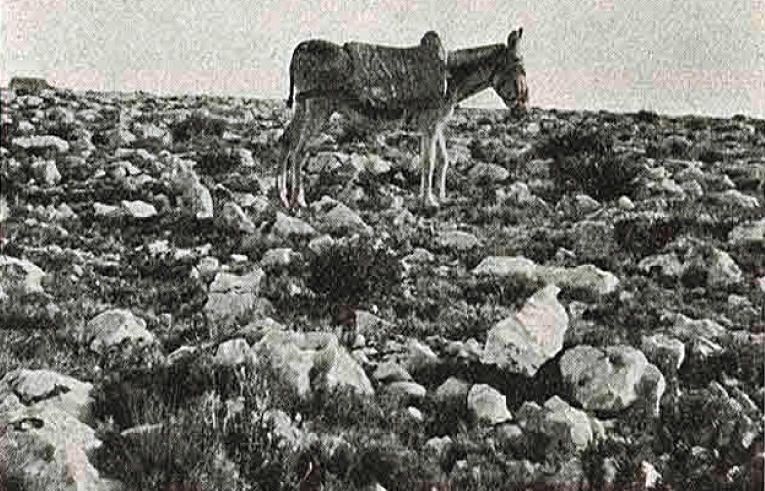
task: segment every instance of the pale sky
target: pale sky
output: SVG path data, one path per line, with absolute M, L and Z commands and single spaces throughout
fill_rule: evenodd
M 395 0 L 0 0 L 0 85 L 6 85 L 12 75 L 43 76 L 56 85 L 78 89 L 133 91 L 138 89 L 161 94 L 208 93 L 273 98 L 287 98 L 289 60 L 294 46 L 302 40 L 317 37 L 340 43 L 353 40 L 395 45 L 415 45 L 426 30 L 436 29 L 448 50 L 504 42 L 512 28 L 524 26 L 523 49 L 532 107 L 629 111 L 647 109 L 670 114 L 696 113 L 727 116 L 741 113 L 765 118 L 765 0 L 431 0 L 417 1 Z M 501 100 L 490 90 L 468 101 L 468 105 L 501 107 Z

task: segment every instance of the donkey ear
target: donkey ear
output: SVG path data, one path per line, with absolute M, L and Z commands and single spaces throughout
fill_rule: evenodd
M 509 34 L 507 42 L 508 47 L 511 51 L 515 51 L 517 49 L 517 45 L 522 35 L 522 28 L 517 31 L 513 31 Z

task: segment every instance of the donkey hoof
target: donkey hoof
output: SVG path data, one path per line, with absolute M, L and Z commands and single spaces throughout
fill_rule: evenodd
M 296 201 L 295 199 L 298 208 L 307 208 L 308 206 L 307 201 L 306 203 L 305 195 L 303 191 L 300 191 L 297 196 Z
M 423 199 L 421 203 L 423 209 L 431 211 L 437 211 L 440 207 L 439 203 L 434 196 L 430 195 Z
M 288 194 L 287 190 L 282 190 L 284 191 L 280 191 L 279 196 L 280 201 L 285 208 L 289 209 L 290 207 L 290 202 L 288 198 Z

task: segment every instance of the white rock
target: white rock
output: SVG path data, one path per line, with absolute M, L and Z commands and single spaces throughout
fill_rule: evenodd
M 24 150 L 35 151 L 39 151 L 52 150 L 62 154 L 69 152 L 69 146 L 68 142 L 56 136 L 50 135 L 42 135 L 38 136 L 18 137 L 12 139 L 11 144 Z
M 208 298 L 203 310 L 210 319 L 218 321 L 231 320 L 251 312 L 258 303 L 261 285 L 265 275 L 259 267 L 249 273 L 241 276 L 223 272 L 218 273 L 210 287 Z
M 445 231 L 438 234 L 436 238 L 437 245 L 443 248 L 461 251 L 467 251 L 480 246 L 481 242 L 476 236 L 471 233 L 456 230 L 454 231 Z
M 316 235 L 316 232 L 314 228 L 305 222 L 298 218 L 288 216 L 281 212 L 277 212 L 276 220 L 273 226 L 273 232 L 277 235 L 284 238 L 297 237 L 311 237 Z
M 111 348 L 126 342 L 135 343 L 143 345 L 150 344 L 155 341 L 155 336 L 146 329 L 146 322 L 134 316 L 130 311 L 123 309 L 113 309 L 101 313 L 88 322 L 85 331 L 85 340 L 92 351 L 101 354 L 105 353 Z
M 219 344 L 213 360 L 217 365 L 234 366 L 244 363 L 253 359 L 249 344 L 247 342 L 244 338 L 234 338 Z
M 373 229 L 365 223 L 361 217 L 354 211 L 342 203 L 339 203 L 328 212 L 320 218 L 322 229 L 327 232 L 337 234 L 359 233 L 368 235 L 372 233 Z
M 725 287 L 735 285 L 741 282 L 743 278 L 743 274 L 740 268 L 728 253 L 715 248 L 713 250 L 709 260 L 710 262 L 707 275 L 707 284 L 712 287 Z
M 762 219 L 741 224 L 737 226 L 729 232 L 728 238 L 728 242 L 734 245 L 759 244 L 765 244 L 765 218 Z
M 226 227 L 245 233 L 254 233 L 256 229 L 255 225 L 238 204 L 229 201 L 224 204 L 219 215 L 219 218 Z
M 549 285 L 534 294 L 517 313 L 495 325 L 489 332 L 481 361 L 486 364 L 494 364 L 512 373 L 519 373 L 532 378 L 541 366 L 547 361 L 552 358 L 562 349 L 565 333 L 568 327 L 569 318 L 564 307 L 556 300 L 560 289 L 554 285 Z
M 36 161 L 32 166 L 32 170 L 37 180 L 47 186 L 54 186 L 61 181 L 62 177 L 56 165 L 55 161 L 52 160 Z
M 139 219 L 144 219 L 153 217 L 157 215 L 157 210 L 153 205 L 140 200 L 132 201 L 123 200 L 121 203 L 121 210 L 128 216 Z
M 580 345 L 568 350 L 560 359 L 560 368 L 563 379 L 569 385 L 576 400 L 587 410 L 619 411 L 635 403 L 638 398 L 639 385 L 647 371 L 649 364 L 643 353 L 629 346 L 616 346 L 608 347 L 603 350 L 585 345 Z
M 0 291 L 19 290 L 22 294 L 41 293 L 45 292 L 40 282 L 45 276 L 45 272 L 36 265 L 25 259 L 20 259 L 12 256 L 0 255 Z
M 479 421 L 491 424 L 499 424 L 512 419 L 512 415 L 508 409 L 506 403 L 506 396 L 502 395 L 499 391 L 486 384 L 474 384 L 468 392 L 467 401 L 468 408 L 471 412 Z
M 641 348 L 650 362 L 665 370 L 672 369 L 676 370 L 680 368 L 685 358 L 685 346 L 680 340 L 661 334 L 656 334 L 649 336 L 643 336 Z

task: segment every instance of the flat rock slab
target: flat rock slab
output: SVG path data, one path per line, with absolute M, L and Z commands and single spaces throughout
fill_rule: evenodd
M 514 277 L 529 283 L 539 282 L 556 284 L 562 289 L 571 292 L 581 292 L 587 297 L 598 297 L 614 292 L 619 284 L 619 279 L 610 272 L 604 271 L 591 264 L 581 265 L 574 268 L 541 266 L 523 256 L 490 256 L 485 258 L 471 271 L 475 275 L 481 276 Z

